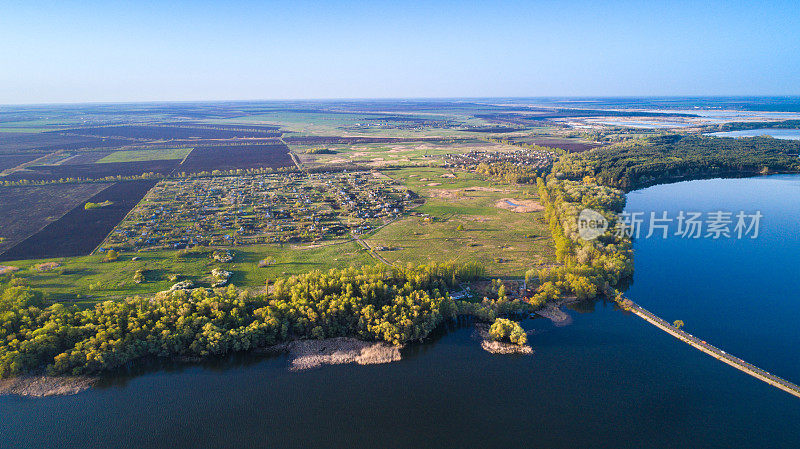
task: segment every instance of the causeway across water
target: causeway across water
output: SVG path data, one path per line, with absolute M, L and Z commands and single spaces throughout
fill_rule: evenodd
M 800 398 L 800 387 L 795 384 L 770 373 L 724 351 L 674 326 L 628 299 L 623 301 L 623 307 L 627 309 L 655 326 L 701 351 L 760 380 L 795 396 Z

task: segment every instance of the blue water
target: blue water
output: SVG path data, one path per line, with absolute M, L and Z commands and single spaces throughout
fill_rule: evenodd
M 691 126 L 691 123 L 671 121 L 654 121 L 634 120 L 616 119 L 614 120 L 606 120 L 598 121 L 598 123 L 615 126 L 619 126 L 635 128 L 652 129 L 660 129 L 675 128 Z
M 679 210 L 707 212 L 720 210 L 734 213 L 760 211 L 762 215 L 758 238 L 721 238 L 717 239 L 641 238 L 635 242 L 635 266 L 634 283 L 627 293 L 630 297 L 666 320 L 682 319 L 689 331 L 729 352 L 774 373 L 800 384 L 800 239 L 800 178 L 796 175 L 781 175 L 760 178 L 696 181 L 651 187 L 628 195 L 627 211 L 660 212 L 666 209 L 669 218 L 677 216 Z
M 722 132 L 710 133 L 709 135 L 720 137 L 745 137 L 766 136 L 770 136 L 776 139 L 795 140 L 800 140 L 800 129 L 783 129 L 773 128 L 767 129 L 761 129 L 743 130 Z
M 136 447 L 141 448 L 314 447 L 390 447 L 673 448 L 800 448 L 800 400 L 719 362 L 606 302 L 579 304 L 569 311 L 574 323 L 558 328 L 542 318 L 523 322 L 535 352 L 532 356 L 502 356 L 485 353 L 471 336 L 471 326 L 449 328 L 430 341 L 403 349 L 403 360 L 388 365 L 327 367 L 299 373 L 289 371 L 286 357 L 240 356 L 198 365 L 177 365 L 105 377 L 101 387 L 74 396 L 39 399 L 0 396 L 0 448 Z M 758 240 L 717 240 L 639 239 L 636 243 L 636 275 L 629 296 L 669 320 L 684 319 L 688 330 L 730 352 L 796 382 L 800 382 L 800 353 L 798 280 L 800 177 L 777 176 L 757 179 L 700 181 L 654 187 L 630 194 L 628 210 L 671 210 L 760 209 L 764 216 Z

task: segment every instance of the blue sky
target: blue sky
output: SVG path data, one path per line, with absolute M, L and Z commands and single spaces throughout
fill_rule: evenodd
M 418 97 L 683 95 L 800 95 L 800 6 L 795 2 L 718 2 L 490 1 L 365 2 L 249 1 L 64 1 L 51 2 L 4 0 L 0 3 L 0 104 L 107 101 Z

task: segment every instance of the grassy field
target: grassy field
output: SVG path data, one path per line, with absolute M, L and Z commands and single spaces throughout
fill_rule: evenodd
M 522 200 L 537 200 L 534 186 L 519 186 L 493 183 L 473 174 L 428 167 L 412 167 L 384 172 L 425 198 L 427 202 L 413 211 L 423 215 L 403 218 L 366 237 L 365 241 L 383 257 L 391 263 L 425 263 L 431 261 L 479 261 L 487 267 L 487 274 L 493 277 L 507 277 L 522 276 L 528 269 L 552 263 L 554 258 L 552 245 L 542 212 L 516 213 L 496 207 L 496 203 L 506 198 Z M 380 252 L 379 247 L 387 248 Z
M 473 139 L 447 141 L 384 143 L 358 144 L 348 145 L 333 144 L 315 145 L 290 145 L 291 149 L 296 153 L 304 165 L 311 167 L 323 166 L 327 164 L 358 163 L 378 167 L 389 164 L 394 165 L 411 165 L 423 163 L 427 164 L 431 161 L 430 157 L 453 153 L 465 153 L 471 151 L 511 151 L 519 149 L 509 145 L 500 144 Z M 335 154 L 307 154 L 305 150 L 323 148 L 335 151 Z
M 156 160 L 173 160 L 185 158 L 192 150 L 192 148 L 161 148 L 163 149 L 141 150 L 134 150 L 116 151 L 95 162 L 97 163 L 137 162 Z
M 474 134 L 450 129 L 430 128 L 416 129 L 362 129 L 355 131 L 343 129 L 364 122 L 366 117 L 375 117 L 375 114 L 346 113 L 303 113 L 284 111 L 275 111 L 228 119 L 216 119 L 204 120 L 205 123 L 220 124 L 269 124 L 280 125 L 283 131 L 294 135 L 345 136 L 415 137 L 467 137 L 474 136 Z M 421 114 L 413 114 L 413 117 L 436 118 L 441 118 L 442 114 Z M 483 123 L 479 119 L 464 120 L 471 124 Z
M 208 254 L 193 254 L 178 258 L 178 251 L 148 251 L 136 253 L 123 253 L 115 262 L 103 262 L 104 254 L 90 256 L 56 259 L 3 262 L 2 265 L 21 268 L 14 277 L 22 279 L 30 286 L 43 291 L 53 300 L 90 304 L 99 300 L 116 299 L 137 295 L 147 295 L 170 288 L 175 282 L 170 280 L 170 275 L 179 274 L 181 280 L 189 279 L 199 286 L 209 286 L 209 274 L 214 267 L 233 272 L 230 284 L 256 291 L 262 290 L 268 279 L 320 269 L 376 263 L 370 255 L 352 240 L 342 240 L 321 246 L 315 245 L 263 245 L 233 248 L 234 260 L 229 263 L 220 263 L 211 259 Z M 62 265 L 52 270 L 40 272 L 35 267 L 42 262 L 56 261 Z M 133 282 L 134 273 L 140 269 L 146 270 L 145 275 L 146 282 L 139 284 Z M 274 264 L 263 268 L 258 268 L 259 260 L 273 258 Z M 140 258 L 133 262 L 132 257 Z

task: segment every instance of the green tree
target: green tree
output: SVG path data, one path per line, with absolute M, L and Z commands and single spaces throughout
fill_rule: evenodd
M 110 249 L 110 250 L 106 252 L 106 255 L 104 259 L 104 262 L 112 262 L 118 260 L 119 256 L 118 252 L 114 249 Z
M 525 332 L 518 323 L 508 319 L 501 318 L 497 318 L 491 326 L 490 325 L 489 334 L 490 338 L 497 341 L 509 341 L 514 344 L 521 345 L 525 345 L 527 342 L 527 336 Z

